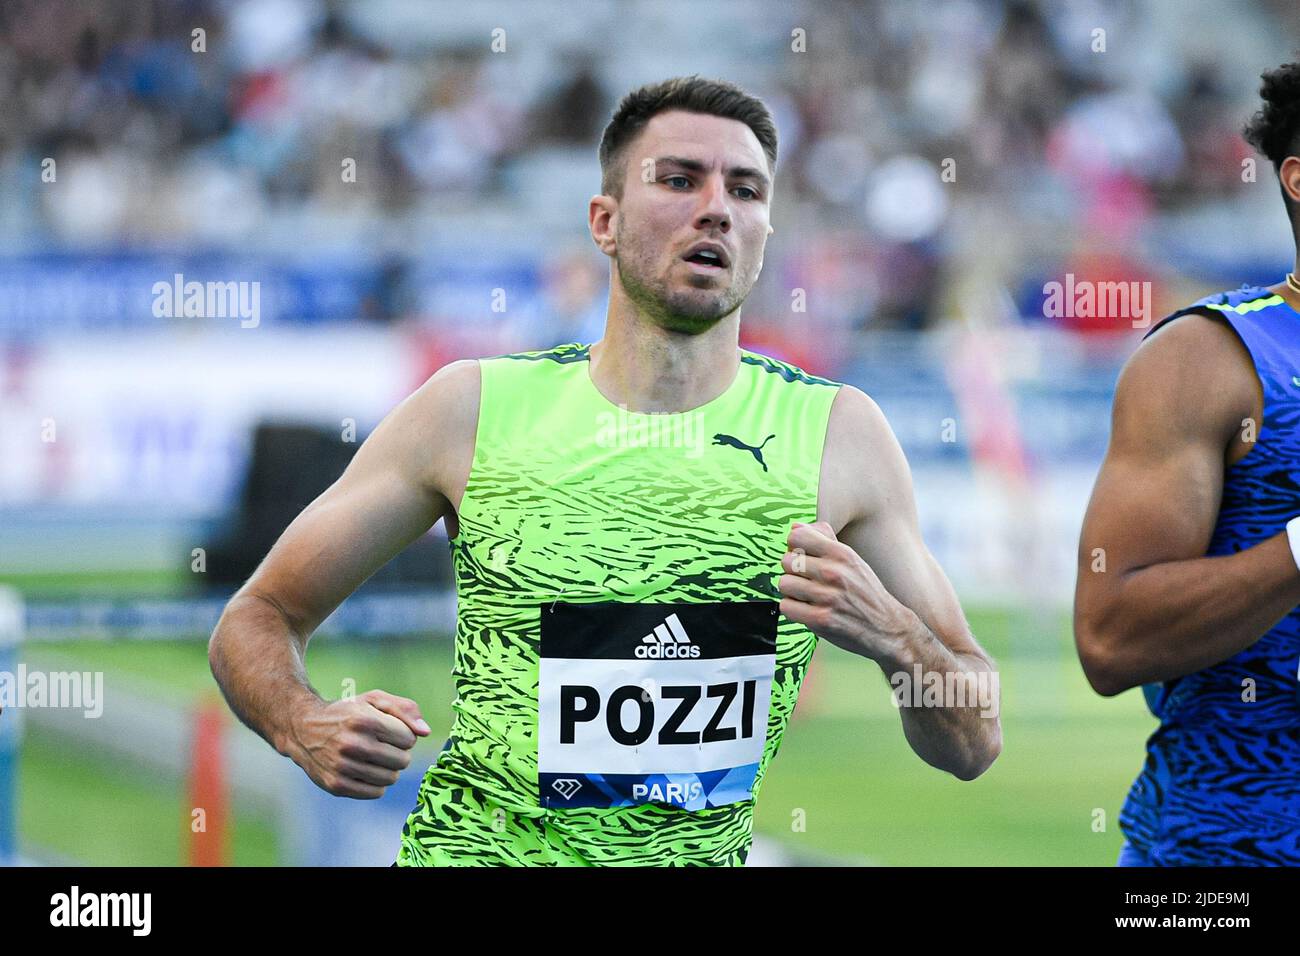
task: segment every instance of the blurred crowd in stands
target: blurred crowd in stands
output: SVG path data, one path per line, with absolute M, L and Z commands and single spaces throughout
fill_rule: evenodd
M 424 0 L 6 0 L 0 9 L 0 235 L 9 254 L 93 254 L 122 249 L 233 250 L 274 259 L 346 254 L 374 262 L 382 288 L 358 320 L 439 325 L 469 321 L 416 278 L 461 259 L 531 258 L 542 294 L 526 334 L 538 343 L 599 336 L 609 265 L 586 238 L 586 201 L 598 189 L 597 140 L 619 97 L 638 83 L 691 73 L 730 79 L 766 100 L 776 116 L 781 142 L 767 269 L 744 312 L 750 340 L 818 330 L 922 329 L 954 321 L 1046 321 L 1040 306 L 1043 283 L 1064 274 L 1154 281 L 1161 308 L 1252 279 L 1276 281 L 1289 258 L 1288 234 L 1271 168 L 1261 159 L 1253 176 L 1239 129 L 1254 109 L 1259 72 L 1293 57 L 1286 38 L 1300 35 L 1300 6 L 1289 0 L 1106 2 L 864 0 L 860 2 L 589 2 L 566 4 Z M 791 316 L 791 289 L 806 289 L 807 314 Z M 56 182 L 41 181 L 44 159 L 55 160 Z

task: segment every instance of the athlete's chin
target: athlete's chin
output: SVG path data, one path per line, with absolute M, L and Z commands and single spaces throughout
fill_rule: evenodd
M 707 331 L 736 310 L 740 303 L 731 301 L 729 297 L 713 294 L 703 301 L 699 296 L 687 295 L 685 296 L 672 296 L 663 303 L 663 316 L 661 320 L 663 327 L 671 331 L 698 334 Z
M 669 315 L 660 320 L 660 325 L 666 331 L 688 335 L 700 335 L 712 329 L 719 322 L 718 318 L 711 319 L 677 315 Z
M 708 331 L 714 327 L 724 318 L 727 313 L 706 314 L 690 314 L 671 311 L 671 307 L 669 312 L 661 318 L 661 326 L 668 331 L 689 334 L 701 334 Z

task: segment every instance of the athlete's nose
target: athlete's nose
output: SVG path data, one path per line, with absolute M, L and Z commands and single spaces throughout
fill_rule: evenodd
M 709 176 L 700 192 L 701 206 L 695 220 L 696 228 L 715 226 L 724 233 L 730 230 L 731 220 L 726 198 L 725 182 L 721 176 Z

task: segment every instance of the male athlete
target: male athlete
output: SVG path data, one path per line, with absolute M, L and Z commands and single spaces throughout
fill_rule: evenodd
M 1300 865 L 1300 612 L 1300 293 L 1293 273 L 1285 282 L 1212 295 L 1167 317 L 1149 332 L 1120 375 L 1115 397 L 1111 440 L 1082 528 L 1074 618 L 1077 647 L 1091 686 L 1107 697 L 1142 684 L 1147 703 L 1161 724 L 1148 740 L 1146 765 L 1133 785 L 1119 820 L 1126 838 L 1119 865 Z M 1295 235 L 1300 194 L 1300 63 L 1263 74 L 1263 107 L 1246 127 L 1245 136 L 1275 167 Z
M 403 829 L 398 864 L 736 865 L 750 848 L 754 800 L 789 719 L 818 636 L 877 662 L 886 674 L 955 674 L 972 682 L 992 676 L 991 661 L 972 638 L 952 588 L 920 538 L 906 460 L 880 411 L 864 393 L 737 347 L 741 307 L 761 270 L 771 207 L 777 136 L 767 108 L 732 85 L 691 77 L 643 87 L 622 100 L 601 141 L 602 192 L 589 203 L 590 235 L 612 262 L 606 335 L 599 342 L 449 364 L 383 420 L 341 477 L 294 521 L 225 611 L 209 646 L 212 669 L 236 713 L 331 794 L 378 798 L 408 764 L 415 738 L 431 733 L 415 702 L 374 690 L 353 700 L 323 701 L 307 683 L 303 655 L 312 630 L 362 581 L 442 517 L 448 523 L 458 594 L 455 723 Z M 967 781 L 985 771 L 1000 750 L 1000 722 L 970 694 L 929 707 L 901 707 L 905 738 L 922 759 Z

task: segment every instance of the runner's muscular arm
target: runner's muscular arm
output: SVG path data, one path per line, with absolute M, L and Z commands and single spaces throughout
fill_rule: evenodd
M 901 673 L 914 680 L 914 665 L 919 664 L 923 673 L 966 674 L 993 691 L 987 710 L 971 692 L 968 706 L 900 707 L 904 732 L 910 746 L 923 760 L 964 780 L 974 779 L 990 766 L 1002 748 L 993 662 L 973 638 L 951 584 L 925 545 L 919 529 L 910 473 L 904 454 L 878 405 L 859 390 L 845 385 L 833 404 L 827 435 L 827 472 L 822 478 L 830 499 L 846 503 L 829 509 L 848 517 L 837 538 L 829 521 L 794 528 L 789 546 L 804 549 L 804 572 L 796 574 L 795 554 L 785 555 L 781 610 L 835 644 L 876 661 L 887 677 Z
M 373 573 L 453 509 L 449 498 L 456 474 L 467 471 L 478 414 L 479 371 L 477 362 L 469 359 L 443 367 L 387 416 L 359 449 L 343 474 L 294 519 L 250 578 L 227 605 L 210 639 L 209 658 L 213 673 L 234 713 L 280 752 L 292 758 L 324 789 L 350 796 L 378 797 L 389 780 L 379 771 L 344 764 L 349 755 L 363 761 L 356 734 L 364 735 L 373 747 L 409 749 L 418 733 L 429 733 L 414 702 L 372 690 L 363 702 L 337 701 L 333 712 L 335 736 L 356 732 L 336 747 L 322 723 L 325 703 L 308 682 L 304 661 L 306 645 L 318 625 Z M 398 772 L 409 762 L 409 755 L 390 752 L 372 761 Z
M 1219 320 L 1190 314 L 1171 323 L 1143 343 L 1121 371 L 1114 402 L 1111 440 L 1084 519 L 1079 548 L 1074 614 L 1075 639 L 1083 669 L 1096 692 L 1109 697 L 1137 685 L 1177 678 L 1223 661 L 1252 644 L 1300 602 L 1300 576 L 1284 531 L 1234 555 L 1205 557 L 1220 507 L 1227 449 L 1242 438 L 1243 422 L 1262 406 L 1262 392 L 1250 356 L 1232 329 Z

